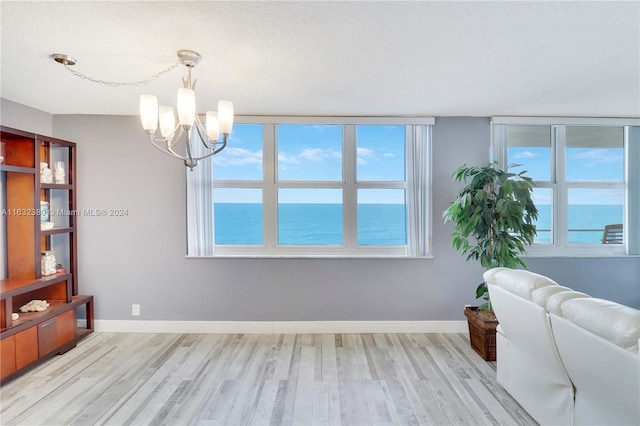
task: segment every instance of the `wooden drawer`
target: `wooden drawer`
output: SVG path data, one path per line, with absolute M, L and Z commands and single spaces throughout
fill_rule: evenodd
M 75 310 L 70 310 L 56 317 L 56 325 L 57 345 L 60 346 L 74 339 L 76 331 Z
M 57 339 L 56 324 L 57 318 L 53 318 L 49 320 L 38 325 L 38 344 L 39 356 L 41 357 L 46 355 L 53 351 L 57 348 Z
M 15 355 L 16 367 L 19 369 L 36 360 L 39 356 L 38 345 L 38 328 L 34 326 L 15 335 Z
M 38 359 L 40 354 L 39 347 L 39 329 L 42 324 L 27 329 L 5 339 L 0 342 L 1 350 L 1 376 L 3 377 L 19 369 L 24 367 Z M 52 325 L 48 327 L 44 327 L 45 335 L 51 327 L 55 332 L 55 327 Z
M 15 336 L 11 336 L 0 341 L 0 377 L 4 377 L 16 370 L 15 353 Z
M 66 343 L 72 341 L 75 337 L 76 328 L 75 323 L 75 310 L 71 310 L 38 325 L 38 351 L 40 357 L 50 353 Z

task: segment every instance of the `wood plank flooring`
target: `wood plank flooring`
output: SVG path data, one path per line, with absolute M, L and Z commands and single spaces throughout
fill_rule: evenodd
M 67 354 L 57 357 L 0 388 L 0 424 L 5 425 L 468 425 L 536 425 L 535 421 L 495 382 L 495 363 L 484 362 L 470 348 L 465 334 L 299 334 L 254 335 L 244 334 L 148 334 L 94 333 Z

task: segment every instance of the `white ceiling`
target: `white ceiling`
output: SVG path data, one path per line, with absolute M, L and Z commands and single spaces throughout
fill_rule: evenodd
M 137 114 L 139 94 L 158 94 L 161 103 L 173 105 L 185 68 L 176 69 L 143 87 L 105 87 L 74 76 L 50 58 L 53 53 L 65 53 L 78 59 L 74 69 L 97 79 L 125 82 L 145 79 L 177 61 L 175 54 L 180 48 L 198 51 L 204 58 L 195 71 L 198 111 L 216 108 L 218 98 L 234 100 L 236 115 L 405 115 L 452 116 L 532 115 L 640 117 L 640 2 L 506 2 L 490 1 L 454 2 L 221 2 L 199 1 L 155 2 L 113 1 L 35 2 L 1 1 L 1 97 L 55 114 Z

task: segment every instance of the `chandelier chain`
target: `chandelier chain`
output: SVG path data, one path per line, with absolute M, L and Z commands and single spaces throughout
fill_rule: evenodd
M 114 82 L 97 79 L 87 76 L 71 68 L 71 65 L 67 64 L 64 64 L 65 68 L 74 75 L 80 78 L 96 83 L 105 85 L 111 87 L 115 87 L 136 86 L 145 85 L 155 80 L 161 76 L 169 72 L 182 64 L 178 62 L 173 64 L 165 69 L 146 79 L 134 82 Z

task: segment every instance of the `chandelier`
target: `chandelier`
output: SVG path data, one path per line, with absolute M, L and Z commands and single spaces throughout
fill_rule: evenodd
M 233 126 L 234 114 L 232 101 L 220 100 L 218 104 L 218 111 L 207 111 L 205 125 L 200 119 L 196 111 L 194 88 L 197 80 L 192 79 L 191 70 L 197 66 L 201 59 L 201 55 L 195 51 L 187 50 L 179 50 L 177 54 L 179 61 L 164 70 L 145 80 L 133 82 L 113 82 L 96 79 L 85 75 L 71 68 L 77 61 L 73 58 L 64 54 L 52 54 L 52 58 L 77 77 L 96 83 L 112 87 L 145 85 L 180 65 L 184 65 L 188 72 L 187 78 L 183 78 L 183 88 L 178 89 L 177 96 L 177 109 L 178 121 L 177 125 L 174 109 L 168 106 L 158 106 L 157 97 L 152 95 L 140 95 L 140 116 L 143 129 L 148 134 L 152 145 L 167 155 L 183 160 L 184 164 L 192 170 L 200 160 L 213 156 L 224 149 Z M 157 127 L 161 128 L 158 136 Z
M 232 130 L 234 114 L 232 101 L 220 100 L 218 104 L 218 111 L 206 111 L 206 124 L 202 123 L 196 111 L 194 90 L 197 80 L 192 80 L 191 70 L 197 66 L 202 56 L 196 52 L 188 50 L 181 50 L 177 52 L 180 63 L 186 67 L 188 71 L 187 77 L 183 79 L 183 88 L 179 88 L 177 94 L 177 107 L 178 123 L 176 124 L 174 109 L 168 106 L 158 106 L 157 98 L 152 95 L 140 95 L 140 115 L 142 126 L 148 135 L 153 146 L 165 153 L 184 161 L 185 166 L 193 170 L 199 160 L 215 155 L 226 147 L 228 137 Z M 193 143 L 201 143 L 204 149 L 204 153 L 197 151 Z M 179 145 L 183 145 L 183 152 L 177 151 Z M 185 136 L 184 144 L 179 143 L 183 136 Z M 160 128 L 160 135 L 157 135 L 158 124 Z

